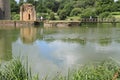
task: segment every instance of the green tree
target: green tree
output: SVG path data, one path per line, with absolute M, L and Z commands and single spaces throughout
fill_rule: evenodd
M 79 8 L 75 8 L 71 11 L 70 16 L 77 16 L 83 11 Z
M 111 14 L 109 12 L 106 12 L 102 13 L 98 16 L 101 18 L 105 18 L 109 16 Z
M 51 12 L 50 15 L 50 20 L 55 20 L 55 17 L 54 12 Z
M 11 12 L 14 12 L 19 13 L 19 7 L 16 1 L 14 0 L 10 0 L 11 10 Z
M 57 12 L 59 8 L 60 4 L 60 2 L 55 0 L 52 10 L 52 11 Z
M 115 7 L 117 7 L 116 11 L 120 11 L 120 0 L 116 1 L 118 2 L 115 2 L 114 6 L 115 4 Z
M 12 15 L 12 20 L 20 20 L 20 15 L 18 14 L 15 13 L 17 12 L 12 12 L 12 13 L 11 17 Z
M 67 16 L 66 10 L 61 10 L 59 14 L 60 21 L 61 20 L 65 20 Z
M 97 17 L 95 10 L 91 8 L 88 8 L 84 10 L 81 15 L 82 18 L 90 18 L 90 16 L 95 17 Z
M 71 11 L 73 8 L 73 3 L 69 3 L 65 5 L 64 10 L 66 10 L 67 17 L 68 16 L 69 16 L 71 12 Z
M 34 4 L 34 0 L 26 0 L 27 4 L 28 3 Z
M 21 6 L 24 2 L 24 0 L 19 0 L 19 6 Z
M 46 2 L 46 8 L 47 8 L 52 10 L 54 5 L 54 3 L 52 2 Z

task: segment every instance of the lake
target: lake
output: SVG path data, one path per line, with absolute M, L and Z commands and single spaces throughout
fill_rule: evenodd
M 24 61 L 28 59 L 29 65 L 31 66 L 33 73 L 39 73 L 41 77 L 45 77 L 47 75 L 52 76 L 59 72 L 63 74 L 66 74 L 69 68 L 74 68 L 78 66 L 92 62 L 95 63 L 99 62 L 103 60 L 110 59 L 110 58 L 114 60 L 119 63 L 120 59 L 119 60 L 120 54 L 120 23 L 113 24 L 109 23 L 102 23 L 94 24 L 90 23 L 88 24 L 82 24 L 81 26 L 77 27 L 56 28 L 31 27 L 13 28 L 4 27 L 0 27 L 0 64 L 10 61 L 13 57 L 17 57 L 20 56 L 26 59 L 23 59 Z

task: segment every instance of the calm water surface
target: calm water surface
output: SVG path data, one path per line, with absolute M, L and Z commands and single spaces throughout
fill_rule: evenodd
M 15 57 L 18 56 L 28 57 L 29 64 L 32 68 L 32 70 L 34 73 L 38 73 L 42 76 L 49 75 L 51 76 L 57 73 L 58 72 L 64 73 L 69 69 L 67 68 L 72 68 L 76 66 L 81 66 L 79 65 L 85 64 L 89 62 L 99 62 L 103 60 L 111 58 L 118 62 L 120 61 L 119 56 L 120 58 L 120 24 L 84 24 L 80 27 L 64 28 L 41 28 L 31 27 L 17 28 L 19 29 L 0 27 L 0 63 L 3 63 L 9 61 L 15 56 Z

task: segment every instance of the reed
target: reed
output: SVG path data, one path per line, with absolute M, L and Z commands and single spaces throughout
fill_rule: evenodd
M 115 62 L 111 60 L 106 60 L 108 61 L 103 61 L 100 63 L 87 64 L 80 67 L 80 68 L 73 70 L 72 69 L 69 73 L 68 71 L 68 76 L 65 77 L 65 76 L 60 75 L 56 76 L 54 80 L 120 80 L 120 66 Z
M 35 76 L 31 75 L 31 69 L 28 67 L 23 66 L 23 65 L 20 59 L 19 58 L 17 59 L 18 58 L 14 59 L 0 67 L 0 80 L 39 80 L 38 76 L 36 74 Z
M 100 63 L 93 63 L 84 65 L 79 67 L 79 68 L 72 70 L 69 69 L 68 71 L 68 75 L 66 76 L 61 73 L 58 72 L 57 76 L 56 74 L 55 77 L 51 80 L 120 80 L 120 67 L 117 63 L 112 60 L 106 60 L 108 61 L 103 61 Z M 39 80 L 38 74 L 34 75 L 31 73 L 31 69 L 28 65 L 28 60 L 26 64 L 22 64 L 21 60 L 18 58 L 16 59 L 14 59 L 5 64 L 0 66 L 0 80 Z M 50 80 L 52 79 L 48 79 L 47 75 L 44 79 L 41 80 Z

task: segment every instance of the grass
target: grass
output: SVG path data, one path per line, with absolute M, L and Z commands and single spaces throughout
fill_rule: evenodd
M 116 18 L 120 18 L 120 12 L 111 12 L 110 14 L 114 17 Z
M 115 62 L 110 61 L 107 61 L 103 62 L 99 64 L 92 64 L 88 66 L 88 65 L 83 66 L 78 70 L 75 71 L 73 75 L 73 80 L 113 80 L 113 79 L 115 75 L 115 73 L 119 72 L 119 66 L 114 63 Z M 117 76 L 115 80 L 119 77 Z
M 52 80 L 120 80 L 120 66 L 118 64 L 111 60 L 106 60 L 108 61 L 103 61 L 100 63 L 90 64 L 84 65 L 78 68 L 73 70 L 69 70 L 68 72 L 68 76 L 63 76 L 65 75 L 59 74 L 55 75 L 55 76 Z M 26 67 L 24 66 L 23 65 L 20 59 L 13 59 L 13 60 L 9 62 L 6 64 L 0 66 L 0 80 L 39 80 L 38 75 L 38 74 L 34 76 L 32 75 L 31 70 L 28 66 L 28 62 L 26 65 Z M 46 77 L 43 79 L 41 80 L 51 80 L 49 79 Z
M 80 67 L 80 68 L 73 70 L 72 69 L 69 73 L 68 71 L 68 76 L 64 76 L 60 75 L 56 76 L 57 77 L 53 80 L 120 80 L 120 69 L 119 71 L 120 68 L 118 64 L 111 60 L 106 60 L 108 61 L 104 61 L 100 63 L 94 64 L 88 64 Z
M 67 17 L 66 21 L 67 20 L 76 21 L 80 21 L 80 17 L 78 16 L 75 16 L 71 17 Z
M 13 59 L 13 60 L 1 66 L 0 67 L 0 80 L 39 80 L 38 76 L 37 75 L 33 76 L 31 73 L 31 69 L 29 68 L 28 67 L 26 64 L 27 67 L 25 69 L 25 66 L 24 67 L 20 59 Z

